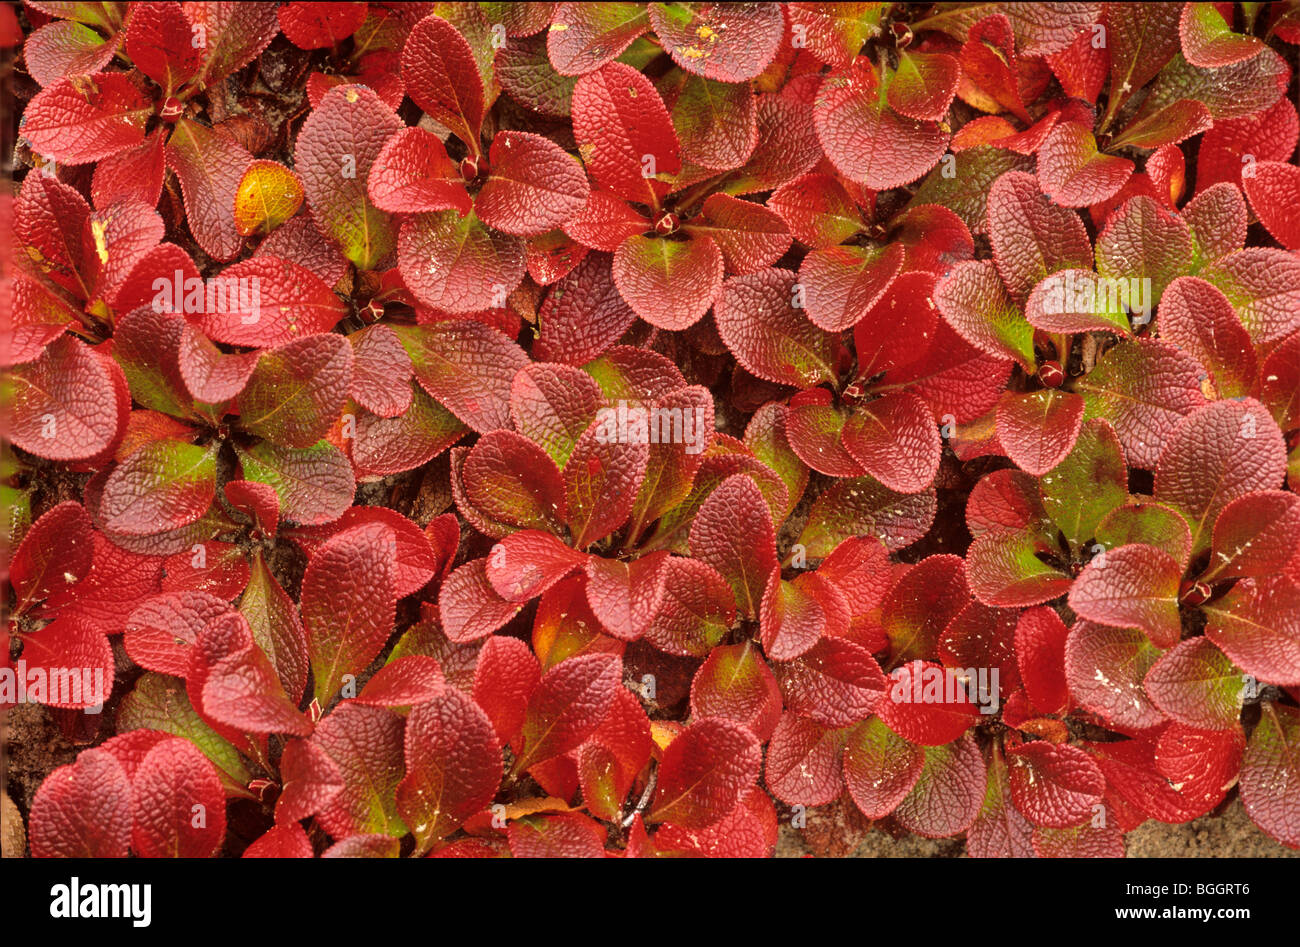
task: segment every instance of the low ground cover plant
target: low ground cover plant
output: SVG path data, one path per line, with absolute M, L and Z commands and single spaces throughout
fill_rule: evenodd
M 34 703 L 75 752 L 18 801 L 33 857 L 768 856 L 789 831 L 816 853 L 845 854 L 870 830 L 963 840 L 971 856 L 1123 856 L 1126 833 L 1149 820 L 1180 824 L 1240 802 L 1278 845 L 1300 849 L 1300 173 L 1295 162 L 1297 3 L 25 3 L 0 10 L 14 96 L 14 183 L 0 197 L 13 234 L 3 260 L 3 529 L 8 627 L 0 641 L 0 703 Z

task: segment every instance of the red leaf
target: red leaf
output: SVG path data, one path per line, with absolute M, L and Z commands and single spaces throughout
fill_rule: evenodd
M 674 86 L 661 89 L 670 102 L 673 124 L 681 145 L 681 154 L 688 161 L 712 170 L 732 170 L 744 165 L 753 153 L 758 141 L 757 112 L 755 98 L 749 85 L 744 83 L 724 84 L 683 71 L 673 77 Z
M 1264 361 L 1260 373 L 1260 384 L 1259 397 L 1283 430 L 1291 430 L 1300 426 L 1300 334 L 1295 334 L 1272 351 Z
M 128 536 L 143 536 L 178 528 L 198 520 L 209 509 L 215 496 L 215 472 L 216 450 L 169 439 L 151 442 L 137 450 L 111 472 L 105 482 L 99 508 L 99 518 L 107 531 Z
M 1101 801 L 1105 780 L 1095 761 L 1085 751 L 1070 745 L 1034 741 L 1008 749 L 1009 781 L 1011 798 L 1017 810 L 1037 826 L 1062 829 L 1079 825 L 1092 817 Z
M 740 274 L 754 272 L 776 262 L 790 247 L 791 239 L 784 221 L 776 214 L 759 204 L 722 194 L 713 194 L 704 202 L 700 216 L 684 225 L 685 232 L 694 237 L 707 236 L 717 244 L 729 272 Z
M 240 397 L 241 420 L 245 429 L 283 446 L 306 448 L 320 440 L 336 422 L 346 402 L 351 381 L 353 356 L 351 347 L 343 337 L 332 333 L 307 336 L 263 352 Z
M 1285 247 L 1290 250 L 1300 249 L 1300 229 L 1295 220 L 1285 213 L 1284 209 L 1295 206 L 1300 200 L 1300 168 L 1280 161 L 1261 161 L 1256 164 L 1253 176 L 1242 175 L 1242 184 L 1253 208 L 1266 228 Z
M 589 375 L 570 365 L 530 361 L 513 379 L 510 395 L 510 413 L 516 429 L 531 441 L 543 448 L 556 465 L 564 465 L 581 435 L 595 417 L 602 402 L 599 386 Z
M 1082 124 L 1067 122 L 1054 127 L 1040 149 L 1038 175 L 1045 194 L 1065 207 L 1083 207 L 1103 201 L 1117 192 L 1131 176 L 1134 167 L 1131 161 L 1099 152 L 1091 130 Z
M 644 479 L 648 457 L 648 445 L 643 442 L 622 440 L 608 429 L 616 424 L 611 412 L 593 422 L 577 441 L 563 471 L 568 519 L 575 549 L 583 550 L 624 523 L 632 511 L 636 496 Z
M 473 688 L 473 699 L 492 722 L 499 745 L 503 746 L 517 737 L 523 725 L 527 705 L 541 678 L 540 664 L 526 644 L 518 639 L 502 636 L 493 636 L 486 641 L 480 651 L 474 673 Z
M 1075 581 L 1069 593 L 1069 606 L 1083 618 L 1111 626 L 1142 629 L 1158 648 L 1172 647 L 1180 638 L 1182 629 L 1178 611 L 1179 582 L 1183 570 L 1168 554 L 1154 547 L 1136 544 L 1108 551 L 1088 564 Z
M 258 56 L 276 36 L 278 26 L 274 3 L 233 3 L 221 2 L 184 6 L 184 11 L 192 26 L 203 26 L 207 40 L 207 51 L 200 77 L 209 87 L 214 86 Z
M 654 609 L 644 633 L 646 640 L 661 651 L 678 656 L 702 657 L 721 642 L 736 617 L 734 594 L 724 578 L 717 570 L 698 559 L 670 557 L 663 561 L 662 570 L 656 569 L 647 581 L 654 583 Z
M 543 302 L 539 315 L 541 330 L 532 350 L 534 357 L 571 365 L 582 365 L 599 356 L 615 344 L 636 319 L 636 314 L 623 299 L 613 281 L 610 256 L 603 253 L 588 253 L 572 271 L 558 282 Z M 595 203 L 600 192 L 594 192 L 587 207 Z
M 1069 47 L 1047 56 L 1047 62 L 1068 96 L 1081 99 L 1095 104 L 1110 72 L 1111 57 L 1109 48 L 1102 44 L 1099 49 L 1095 31 L 1081 29 Z
M 945 116 L 957 90 L 961 69 L 957 58 L 944 54 L 905 51 L 900 52 L 898 68 L 890 82 L 887 91 L 887 100 L 891 108 L 902 115 L 918 120 L 941 121 Z
M 385 324 L 377 324 L 350 334 L 347 338 L 353 349 L 353 370 L 348 394 L 360 405 L 380 417 L 397 417 L 406 413 L 412 402 L 411 380 L 413 373 L 410 360 L 395 333 Z
M 1160 774 L 1189 798 L 1198 798 L 1207 813 L 1222 802 L 1233 782 L 1237 778 L 1246 741 L 1240 727 L 1222 730 L 1197 730 L 1175 723 L 1163 729 L 1157 744 L 1155 761 Z
M 549 815 L 532 815 L 509 822 L 506 829 L 512 855 L 518 858 L 600 858 L 605 856 L 604 845 L 605 832 L 602 826 L 584 814 L 576 811 Z
M 1295 494 L 1277 490 L 1261 490 L 1239 497 L 1224 507 L 1216 519 L 1212 535 L 1210 564 L 1204 578 L 1263 577 L 1286 571 L 1287 565 L 1296 555 L 1296 536 L 1300 534 L 1300 500 Z
M 416 837 L 416 853 L 420 853 L 459 827 L 460 823 L 490 805 L 500 781 L 502 765 L 500 752 L 491 721 L 475 702 L 454 688 L 447 688 L 437 698 L 413 708 L 407 720 L 405 734 L 406 775 L 396 789 L 397 810 Z
M 329 287 L 338 286 L 350 264 L 337 245 L 323 235 L 316 225 L 310 214 L 300 214 L 281 225 L 263 240 L 254 253 L 253 257 L 270 256 L 277 257 L 299 265 L 316 275 Z
M 619 817 L 630 789 L 651 758 L 652 745 L 651 726 L 638 698 L 627 688 L 619 688 L 610 713 L 578 752 L 579 781 L 586 807 L 599 818 L 613 820 Z
M 251 843 L 243 852 L 241 858 L 313 858 L 313 848 L 302 826 L 296 822 L 273 826 Z
M 31 805 L 29 824 L 29 842 L 32 856 L 38 858 L 126 858 L 132 834 L 132 809 L 131 786 L 121 764 L 104 749 L 92 748 L 81 752 L 74 763 L 58 767 L 48 775 L 37 790 Z
M 26 256 L 31 260 L 36 272 L 47 277 L 60 286 L 73 292 L 81 299 L 89 299 L 91 290 L 81 273 L 85 249 L 82 239 L 91 211 L 79 192 L 51 175 L 39 173 L 26 175 L 13 207 L 13 226 L 16 245 L 24 247 Z
M 856 725 L 846 735 L 843 762 L 845 782 L 855 805 L 869 819 L 884 818 L 911 792 L 921 774 L 925 759 L 924 750 L 893 733 L 879 718 L 872 718 Z
M 908 392 L 896 392 L 861 405 L 854 410 L 844 426 L 843 443 L 847 451 L 866 471 L 890 489 L 905 493 L 918 493 L 932 484 L 939 465 L 941 446 L 931 410 L 916 396 Z
M 395 327 L 397 333 L 413 364 L 416 377 L 425 390 L 470 427 L 481 433 L 510 428 L 509 400 L 512 382 L 519 369 L 528 363 L 527 356 L 514 342 L 481 322 L 459 320 L 418 327 Z
M 1074 390 L 1084 397 L 1087 418 L 1101 418 L 1110 422 L 1117 432 L 1129 463 L 1134 466 L 1153 469 L 1172 432 L 1178 428 L 1181 418 L 1205 402 L 1199 383 L 1201 370 L 1194 360 L 1179 349 L 1157 340 L 1140 338 L 1132 342 L 1115 346 L 1098 360 L 1092 371 L 1075 381 Z
M 524 718 L 514 772 L 522 772 L 534 765 L 568 752 L 582 744 L 600 725 L 613 703 L 616 689 L 621 686 L 622 662 L 614 655 L 590 654 L 569 658 L 546 671 L 528 703 Z
M 268 346 L 289 342 L 299 337 L 329 331 L 345 314 L 345 309 L 337 296 L 312 272 L 294 263 L 271 256 L 262 256 L 239 262 L 225 269 L 218 278 L 225 291 L 225 304 L 204 309 L 199 324 L 205 334 L 214 341 L 235 345 Z
M 947 746 L 926 748 L 923 767 L 914 787 L 895 810 L 895 817 L 904 828 L 928 838 L 946 837 L 966 830 L 974 822 L 985 796 L 987 777 L 985 765 L 979 749 L 971 735 L 967 734 Z
M 252 734 L 282 733 L 297 736 L 308 736 L 312 731 L 312 724 L 285 693 L 272 663 L 257 646 L 248 646 L 213 663 L 207 669 L 202 682 L 200 703 L 205 714 L 218 723 L 237 732 Z M 236 620 L 231 616 L 221 618 L 223 622 Z M 237 620 L 242 626 L 246 621 L 241 618 Z
M 691 687 L 690 705 L 692 715 L 699 718 L 724 717 L 742 724 L 764 743 L 770 738 L 781 717 L 781 696 L 775 677 L 757 649 L 749 642 L 735 645 L 725 645 L 714 648 L 695 674 Z
M 740 363 L 753 374 L 773 382 L 805 388 L 836 380 L 834 338 L 811 323 L 795 305 L 796 274 L 790 271 L 772 268 L 729 279 L 725 284 L 715 307 L 715 318 L 719 335 Z
M 1162 653 L 1144 633 L 1136 629 L 1111 628 L 1081 620 L 1072 626 L 1066 646 L 1065 669 L 1071 697 L 1079 706 L 1098 714 L 1113 728 L 1141 731 L 1159 725 L 1165 718 L 1151 703 L 1142 685 L 1146 673 Z
M 37 682 L 27 693 L 27 700 L 42 703 L 48 706 L 95 712 L 102 710 L 112 688 L 115 667 L 111 647 L 105 632 L 78 620 L 72 615 L 61 615 L 40 630 L 23 635 L 22 659 L 27 668 L 29 679 Z M 36 686 L 43 682 L 45 687 L 44 695 L 36 693 Z
M 277 14 L 281 30 L 292 43 L 302 49 L 318 49 L 331 47 L 356 33 L 366 19 L 367 5 L 363 3 L 328 3 L 292 2 L 278 8 Z
M 468 452 L 462 470 L 467 499 L 487 517 L 524 529 L 560 532 L 566 515 L 565 482 L 559 469 L 544 450 L 522 435 L 512 431 L 500 430 L 483 435 Z M 519 562 L 511 562 L 508 567 L 512 573 L 520 566 Z
M 249 624 L 253 640 L 271 661 L 291 701 L 296 704 L 301 697 L 306 685 L 309 663 L 306 635 L 295 604 L 272 575 L 260 553 L 254 553 L 250 578 L 240 603 L 241 612 Z
M 635 39 L 648 30 L 650 24 L 645 6 L 635 3 L 609 3 L 598 5 L 586 3 L 561 3 L 556 6 L 546 40 L 548 57 L 557 72 L 566 76 L 579 76 L 597 69 L 620 55 Z
M 1022 299 L 1040 282 L 1055 271 L 1070 269 L 1092 269 L 1093 255 L 1087 233 L 1077 213 L 1054 204 L 1042 196 L 1034 176 L 1020 171 L 1010 171 L 998 178 L 989 191 L 988 206 L 989 232 L 997 271 L 1014 297 Z
M 454 26 L 441 17 L 430 15 L 419 21 L 411 31 L 402 50 L 401 71 L 404 85 L 415 104 L 437 121 L 449 128 L 477 154 L 479 146 L 479 134 L 484 114 L 485 92 L 471 46 Z
M 680 330 L 695 324 L 711 306 L 721 287 L 724 269 L 722 252 L 711 238 L 701 234 L 683 242 L 637 235 L 627 238 L 616 250 L 613 260 L 613 279 L 624 300 L 642 318 L 661 329 Z
M 163 586 L 163 591 L 203 591 L 227 601 L 233 600 L 244 591 L 250 577 L 248 561 L 243 549 L 235 544 L 211 540 L 169 557 L 165 560 Z
M 1295 105 L 1283 96 L 1270 107 L 1256 113 L 1233 118 L 1220 118 L 1203 137 L 1197 154 L 1196 195 L 1220 183 L 1245 184 L 1244 172 L 1247 167 L 1258 169 L 1258 162 L 1289 160 L 1295 148 L 1300 129 Z
M 652 822 L 669 822 L 691 829 L 702 829 L 720 820 L 729 812 L 743 792 L 756 781 L 761 760 L 761 750 L 755 736 L 741 725 L 727 719 L 714 717 L 695 721 L 679 734 L 667 748 L 660 766 L 654 800 L 646 819 Z
M 869 249 L 849 246 L 813 251 L 806 256 L 800 267 L 799 276 L 809 320 L 826 331 L 837 332 L 850 327 L 869 314 L 881 300 L 900 271 L 905 254 L 901 244 L 891 244 L 882 249 Z
M 463 216 L 453 209 L 436 213 L 412 215 L 403 223 L 398 238 L 398 260 L 404 281 L 418 301 L 433 308 L 451 313 L 470 313 L 499 306 L 517 288 L 525 273 L 524 242 L 518 237 L 491 230 L 473 213 Z
M 469 213 L 473 206 L 456 164 L 448 157 L 444 146 L 433 134 L 419 127 L 401 128 L 385 143 L 372 164 L 367 181 L 367 192 L 377 209 L 396 213 L 409 213 L 455 209 L 463 216 Z
M 1270 348 L 1300 328 L 1300 320 L 1296 307 L 1300 297 L 1300 262 L 1295 255 L 1275 248 L 1253 247 L 1226 255 L 1202 270 L 1202 277 L 1217 286 L 1228 297 L 1257 346 Z
M 828 728 L 845 727 L 864 719 L 872 713 L 887 689 L 886 679 L 878 664 L 865 648 L 845 638 L 823 637 L 810 649 L 793 661 L 778 664 L 777 669 L 787 712 L 806 717 Z
M 372 833 L 353 834 L 334 844 L 321 854 L 321 858 L 395 858 L 399 856 L 400 843 L 397 838 Z
M 969 548 L 965 562 L 966 574 L 973 592 L 977 599 L 987 605 L 998 607 L 1013 607 L 1035 605 L 1058 597 L 1070 588 L 1070 579 L 1057 568 L 1039 559 L 1037 554 L 1051 551 L 1042 537 L 1031 533 L 991 533 L 980 538 Z
M 197 74 L 203 65 L 205 47 L 195 45 L 195 33 L 180 4 L 172 2 L 142 4 L 133 10 L 126 29 L 125 50 L 135 67 L 161 86 L 165 97 L 172 94 Z
M 1065 671 L 1065 653 L 1068 631 L 1057 612 L 1045 605 L 1023 611 L 1016 625 L 1014 642 L 1019 671 L 1029 698 L 1034 707 L 1044 713 L 1058 713 L 1067 708 L 1069 693 Z
M 1034 853 L 1032 845 L 1033 827 L 1011 803 L 1011 793 L 1007 769 L 999 748 L 995 742 L 988 772 L 988 783 L 985 798 L 977 818 L 967 833 L 967 850 L 972 858 L 995 857 L 1032 857 Z
M 91 192 L 94 204 L 99 209 L 105 209 L 118 200 L 138 201 L 152 207 L 156 205 L 161 194 L 165 168 L 165 150 L 166 136 L 160 132 L 154 132 L 142 144 L 97 162 L 93 176 Z
M 1164 654 L 1147 673 L 1144 680 L 1144 687 L 1153 704 L 1169 717 L 1188 726 L 1206 729 L 1224 729 L 1236 727 L 1242 706 L 1242 675 L 1208 637 L 1196 637 L 1180 642 Z
M 282 519 L 304 525 L 318 525 L 336 520 L 348 509 L 354 498 L 356 487 L 351 465 L 338 449 L 327 443 L 304 449 L 280 448 L 265 441 L 238 453 L 244 479 L 270 485 L 279 498 Z
M 347 257 L 361 269 L 375 269 L 390 255 L 396 242 L 390 218 L 373 205 L 367 191 L 368 177 L 386 142 L 404 126 L 393 110 L 366 86 L 346 85 L 330 89 L 301 127 L 295 149 L 295 169 L 300 176 L 310 210 L 321 231 L 338 243 Z M 403 54 L 416 55 L 417 44 L 408 41 Z
M 573 131 L 589 171 L 598 184 L 626 200 L 656 206 L 667 187 L 656 179 L 658 175 L 676 175 L 681 169 L 678 141 L 669 114 L 656 90 L 645 76 L 628 65 L 613 62 L 583 76 L 575 86 L 572 105 Z
M 733 589 L 741 615 L 752 618 L 758 615 L 768 578 L 776 566 L 775 536 L 768 507 L 753 480 L 738 473 L 724 480 L 708 497 L 701 506 L 690 531 L 690 543 L 692 554 L 718 570 Z
M 790 805 L 819 806 L 833 801 L 842 794 L 844 787 L 839 737 L 835 731 L 794 713 L 785 713 L 776 729 L 767 748 L 763 779 L 773 796 Z
M 1201 814 L 1200 799 L 1189 797 L 1174 789 L 1169 782 L 1157 769 L 1155 757 L 1156 746 L 1152 739 L 1143 738 L 1117 742 L 1088 744 L 1087 749 L 1097 758 L 1111 793 L 1140 814 L 1174 824 L 1185 822 Z
M 844 187 L 833 174 L 807 174 L 790 181 L 774 191 L 766 205 L 782 217 L 795 239 L 812 249 L 828 249 L 839 245 L 863 228 L 862 213 Z
M 1256 375 L 1256 358 L 1249 335 L 1227 298 L 1216 287 L 1196 277 L 1179 277 L 1169 284 L 1162 298 L 1160 328 L 1161 336 L 1192 355 L 1209 372 L 1219 397 L 1242 397 L 1252 389 Z
M 6 366 L 31 362 L 38 358 L 50 343 L 64 333 L 67 326 L 75 317 L 73 309 L 49 288 L 19 274 L 14 277 L 12 293 L 12 318 L 6 326 L 0 326 L 0 365 Z
M 1016 44 L 1010 19 L 1002 13 L 992 13 L 972 25 L 960 53 L 963 77 L 992 102 L 984 107 L 990 111 L 1008 110 L 1027 123 L 1032 119 L 1025 107 L 1019 86 L 1021 70 L 1016 55 Z
M 485 572 L 493 587 L 501 597 L 513 602 L 525 602 L 541 594 L 571 572 L 581 567 L 586 559 L 585 555 L 570 548 L 550 533 L 528 529 L 503 537 L 489 555 Z
M 1251 819 L 1272 837 L 1290 848 L 1300 848 L 1300 812 L 1295 794 L 1275 791 L 1277 787 L 1291 785 L 1300 777 L 1300 717 L 1293 708 L 1274 703 L 1265 704 L 1265 712 L 1251 738 L 1242 761 L 1241 782 L 1242 800 Z
M 215 767 L 194 744 L 185 739 L 173 738 L 159 742 L 149 752 L 132 777 L 132 802 L 133 814 L 132 847 L 140 858 L 206 858 L 216 854 L 225 838 L 225 795 Z
M 1183 55 L 1191 65 L 1203 67 L 1223 67 L 1255 56 L 1264 48 L 1262 40 L 1253 36 L 1234 33 L 1215 3 L 1187 3 L 1183 8 L 1179 23 L 1179 33 Z
M 928 656 L 934 653 L 941 633 L 970 600 L 961 558 L 951 555 L 927 556 L 896 583 L 881 604 L 881 622 L 890 640 L 892 663 Z
M 253 159 L 246 149 L 232 138 L 185 118 L 176 126 L 165 148 L 167 164 L 176 174 L 182 186 L 189 226 L 196 241 L 204 251 L 218 261 L 232 260 L 243 247 L 244 239 L 237 227 L 234 215 L 235 200 L 240 182 Z
M 344 788 L 343 774 L 333 759 L 319 743 L 313 740 L 291 739 L 286 744 L 280 759 L 281 793 L 276 802 L 275 814 L 278 824 L 288 824 L 315 814 L 325 808 Z
M 567 117 L 571 111 L 572 92 L 577 78 L 559 74 L 548 57 L 546 46 L 551 37 L 564 31 L 548 31 L 547 37 L 535 36 L 518 43 L 509 43 L 499 50 L 494 61 L 494 75 L 504 90 L 515 101 L 544 115 L 555 118 Z M 545 5 L 531 5 L 542 10 L 543 22 L 551 16 Z M 496 9 L 508 11 L 521 9 L 512 5 Z
M 28 529 L 8 566 L 8 577 L 17 596 L 13 614 L 21 614 L 32 604 L 55 595 L 75 585 L 90 573 L 93 559 L 92 529 L 89 516 L 79 503 L 69 500 L 52 507 Z
M 39 92 L 28 104 L 23 115 L 22 135 L 36 151 L 65 164 L 83 164 L 99 160 L 131 147 L 143 140 L 145 124 L 153 112 L 153 105 L 131 81 L 126 73 L 100 73 L 90 78 L 77 76 L 60 80 Z
M 539 135 L 513 131 L 502 131 L 493 141 L 489 154 L 491 173 L 475 200 L 476 211 L 485 223 L 503 232 L 528 236 L 541 234 L 565 223 L 585 206 L 590 190 L 584 171 L 575 159 L 549 139 Z
M 1033 329 L 1008 294 L 993 263 L 985 260 L 960 263 L 936 284 L 933 298 L 943 318 L 963 339 L 982 351 L 994 356 L 1014 358 L 1028 371 L 1034 370 Z
M 6 414 L 7 435 L 13 444 L 39 457 L 62 461 L 79 460 L 94 457 L 110 446 L 118 430 L 119 410 L 113 379 L 107 366 L 83 343 L 69 336 L 62 336 L 50 344 L 36 361 L 16 366 L 5 373 L 10 389 Z
M 1274 576 L 1269 578 L 1240 580 L 1226 595 L 1202 607 L 1207 616 L 1206 636 L 1244 671 L 1258 679 L 1288 686 L 1300 684 L 1300 586 L 1287 576 Z
M 441 623 L 449 639 L 457 643 L 467 643 L 487 636 L 505 624 L 520 610 L 519 606 L 500 597 L 494 590 L 485 573 L 486 559 L 476 559 L 461 565 L 444 580 L 440 593 L 438 604 Z
M 377 671 L 367 683 L 361 694 L 355 699 L 359 702 L 373 706 L 400 708 L 425 703 L 438 697 L 447 685 L 435 658 L 422 655 L 411 655 L 392 660 Z
M 24 61 L 28 72 L 41 86 L 48 86 L 66 77 L 94 75 L 100 72 L 114 59 L 121 41 L 120 34 L 105 38 L 87 25 L 66 21 L 56 21 L 42 26 L 27 37 L 23 50 Z
M 342 787 L 318 810 L 317 821 L 328 834 L 340 839 L 363 834 L 385 834 L 400 837 L 410 830 L 402 822 L 396 807 L 396 791 L 403 778 L 403 719 L 387 710 L 344 701 L 322 720 L 312 738 L 313 742 L 331 758 L 341 777 Z
M 835 482 L 818 497 L 809 513 L 809 520 L 799 538 L 812 558 L 827 554 L 850 535 L 870 535 L 881 539 L 890 550 L 901 549 L 919 540 L 933 524 L 936 510 L 936 498 L 933 491 L 907 495 L 888 490 L 872 478 L 862 477 Z
M 887 726 L 901 737 L 924 746 L 942 746 L 958 739 L 981 718 L 979 707 L 969 699 L 966 684 L 959 680 L 954 671 L 932 662 L 917 660 L 900 666 L 889 675 L 888 688 L 876 705 L 876 713 Z
M 1009 457 L 1028 473 L 1040 476 L 1055 468 L 1069 453 L 1077 440 L 1082 423 L 1085 404 L 1080 396 L 1057 389 L 1043 389 L 1025 394 L 1005 392 L 999 401 L 997 411 L 997 435 Z
M 671 583 L 664 566 L 666 554 L 656 553 L 628 562 L 594 556 L 587 557 L 584 566 L 586 578 L 585 591 L 588 605 L 607 633 L 620 640 L 631 641 L 641 637 L 656 618 L 665 589 Z
M 564 224 L 564 232 L 578 243 L 589 248 L 613 253 L 628 237 L 643 233 L 650 227 L 649 221 L 620 198 L 607 191 L 595 190 L 590 193 L 586 205 Z
M 648 13 L 655 32 L 677 65 L 687 71 L 716 81 L 737 83 L 756 78 L 774 60 L 784 32 L 784 21 L 777 3 L 754 3 L 739 7 L 706 2 L 688 10 L 670 9 L 667 4 L 651 4 Z
M 302 610 L 315 682 L 316 699 L 324 706 L 333 698 L 349 675 L 358 675 L 380 651 L 392 631 L 396 598 L 394 567 L 396 540 L 391 528 L 379 523 L 354 526 L 327 541 L 312 557 L 303 579 Z
M 1281 485 L 1286 465 L 1284 444 L 1277 426 L 1265 408 L 1253 399 L 1214 402 L 1190 414 L 1174 433 L 1156 465 L 1155 499 L 1176 506 L 1187 518 L 1192 531 L 1194 553 L 1209 545 L 1214 521 L 1228 503 L 1255 490 L 1273 489 Z
M 831 74 L 823 83 L 812 109 L 818 138 L 827 156 L 842 175 L 875 190 L 882 190 L 907 184 L 917 179 L 937 163 L 944 153 L 949 137 L 937 123 L 904 117 L 886 107 L 878 92 L 879 79 L 869 59 L 859 56 L 847 75 Z

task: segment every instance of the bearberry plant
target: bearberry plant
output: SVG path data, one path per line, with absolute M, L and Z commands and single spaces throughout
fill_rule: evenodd
M 72 749 L 32 792 L 11 781 L 32 856 L 767 856 L 788 845 L 844 855 L 871 829 L 963 840 L 971 856 L 1120 856 L 1134 827 L 1219 814 L 1233 799 L 1278 844 L 1300 849 L 1300 182 L 1295 62 L 1300 5 L 1289 3 L 25 3 L 0 8 L 0 36 L 17 100 L 0 331 L 7 629 L 0 641 L 0 697 Z

